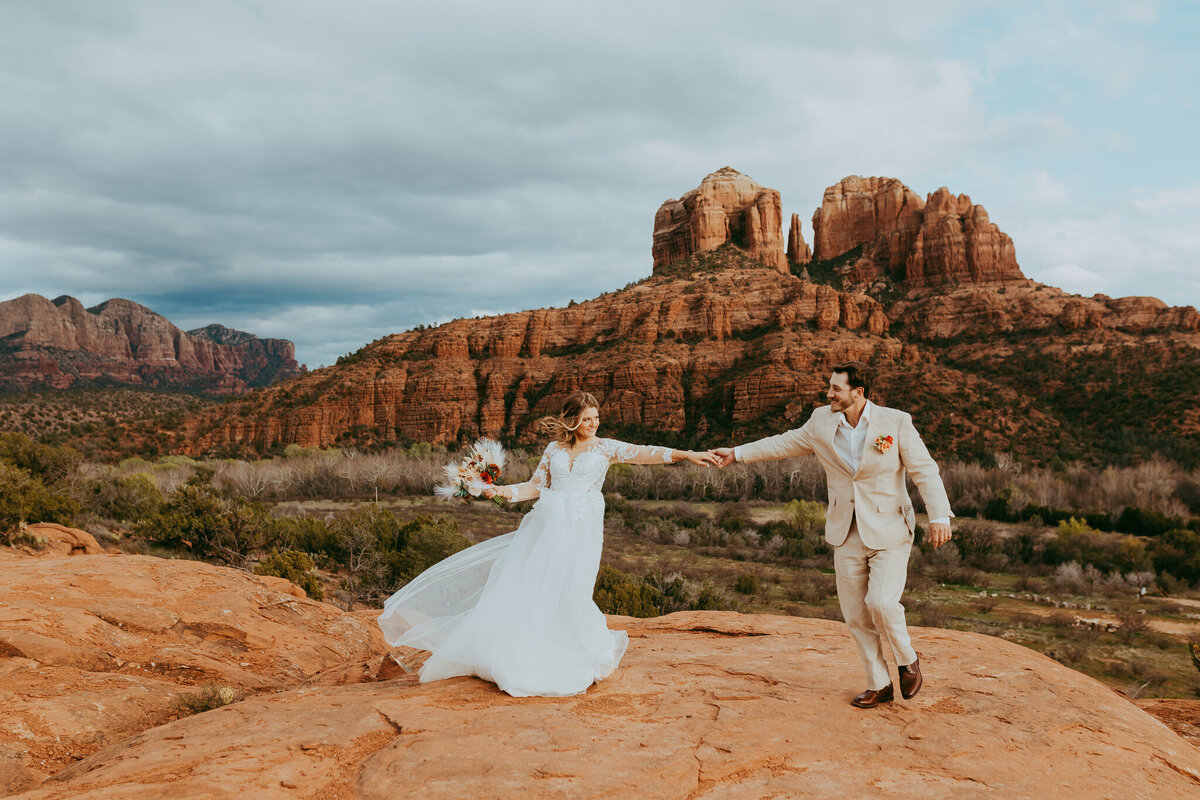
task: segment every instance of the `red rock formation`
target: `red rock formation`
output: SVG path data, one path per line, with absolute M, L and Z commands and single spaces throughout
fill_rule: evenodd
M 866 178 L 851 176 L 825 190 L 821 206 L 814 214 L 812 222 L 814 233 L 814 260 L 827 260 L 841 255 L 860 245 L 870 245 L 881 274 L 889 273 L 896 277 L 902 277 L 905 258 L 921 224 L 922 201 L 914 192 L 898 180 L 887 178 Z
M 965 286 L 934 294 L 916 293 L 893 304 L 889 309 L 895 332 L 908 338 L 936 340 L 968 335 L 1004 334 L 1017 331 L 1034 332 L 1059 329 L 1137 334 L 1176 333 L 1184 341 L 1200 329 L 1200 313 L 1193 307 L 1170 307 L 1157 298 L 1131 297 L 1115 299 L 1102 295 L 1086 298 L 1068 294 L 1058 289 L 1027 281 L 1020 284 L 1001 287 Z
M 42 388 L 58 389 L 102 383 L 118 383 L 202 391 L 213 394 L 235 394 L 301 373 L 291 341 L 256 337 L 216 325 L 186 333 L 161 316 L 129 300 L 113 299 L 87 310 L 75 298 L 63 296 L 51 301 L 37 295 L 29 294 L 0 304 L 0 388 L 11 390 Z
M 787 249 L 787 257 L 789 262 L 793 264 L 806 264 L 811 261 L 812 255 L 810 248 L 805 242 L 802 234 L 798 214 L 793 214 L 789 231 Z
M 1200 315 L 1192 308 L 1170 308 L 1153 298 L 1079 298 L 1020 278 L 1010 242 L 969 199 L 940 189 L 925 203 L 897 180 L 849 178 L 828 190 L 815 222 L 818 280 L 829 281 L 829 257 L 839 256 L 842 283 L 863 284 L 879 298 L 764 269 L 733 241 L 731 208 L 740 208 L 742 222 L 759 231 L 774 203 L 750 180 L 723 169 L 682 200 L 664 205 L 656 216 L 656 256 L 671 257 L 644 281 L 566 309 L 541 309 L 397 334 L 366 347 L 337 365 L 235 401 L 188 420 L 185 449 L 194 454 L 261 452 L 293 443 L 311 447 L 376 445 L 416 440 L 447 444 L 482 434 L 532 442 L 532 423 L 572 391 L 584 388 L 602 398 L 606 427 L 676 436 L 678 441 L 736 439 L 778 431 L 802 420 L 823 398 L 824 371 L 834 363 L 850 359 L 874 362 L 886 376 L 882 396 L 924 419 L 923 430 L 945 452 L 998 450 L 1049 459 L 1063 430 L 1106 435 L 1103 419 L 1068 419 L 1038 402 L 1024 377 L 1039 368 L 1041 353 L 1064 349 L 1064 334 L 1078 332 L 1060 368 L 1104 372 L 1087 359 L 1124 358 L 1153 341 L 1160 344 L 1154 369 L 1170 380 L 1178 363 L 1200 351 Z M 1200 418 L 1181 409 L 1157 420 L 1174 434 L 1200 427 Z M 1010 345 L 988 338 L 1021 332 L 1019 361 Z M 1119 383 L 1119 375 L 1088 383 L 1089 392 Z M 798 220 L 792 219 L 792 251 L 799 252 Z
M 89 532 L 54 523 L 34 523 L 22 527 L 24 532 L 40 540 L 44 552 L 59 555 L 77 555 L 98 554 L 104 552 L 103 548 Z
M 958 282 L 984 283 L 1022 281 L 1024 277 L 1017 265 L 1012 240 L 991 223 L 984 207 L 972 204 L 966 194 L 955 197 L 944 187 L 929 196 L 924 209 L 922 226 L 905 261 L 905 278 L 910 286 L 919 287 Z
M 765 380 L 779 389 L 767 394 L 746 393 L 745 400 L 730 404 L 734 424 L 762 416 L 803 395 L 811 404 L 820 398 L 823 363 L 845 356 L 848 351 L 899 355 L 900 343 L 877 338 L 887 330 L 888 319 L 877 300 L 760 269 L 738 249 L 728 246 L 692 259 L 693 274 L 654 277 L 624 290 L 564 309 L 545 309 L 448 323 L 435 329 L 397 334 L 371 345 L 338 365 L 225 405 L 189 425 L 195 451 L 270 447 L 278 443 L 326 447 L 355 431 L 375 441 L 406 439 L 444 443 L 465 435 L 531 436 L 531 423 L 572 391 L 585 388 L 605 398 L 605 420 L 680 432 L 696 420 L 688 400 L 716 392 L 736 393 L 742 383 Z M 802 372 L 788 354 L 816 346 L 829 352 L 817 359 L 807 356 Z M 761 358 L 767 361 L 744 375 L 739 363 Z
M 1002 283 L 1023 281 L 1011 239 L 992 223 L 982 206 L 974 205 L 966 195 L 955 196 L 943 187 L 922 202 L 913 191 L 895 179 L 850 177 L 826 189 L 822 204 L 813 216 L 815 260 L 830 260 L 861 246 L 862 254 L 844 273 L 851 283 L 869 283 L 884 275 L 903 281 L 910 287 L 919 288 L 959 283 Z
M 1086 675 L 1004 639 L 946 629 L 913 629 L 927 684 L 921 695 L 865 716 L 847 702 L 859 673 L 858 658 L 842 624 L 825 620 L 722 612 L 683 612 L 652 619 L 610 617 L 610 627 L 629 631 L 632 643 L 617 672 L 579 696 L 549 699 L 512 698 L 475 677 L 418 684 L 416 675 L 388 668 L 365 634 L 371 619 L 256 588 L 250 576 L 204 565 L 132 557 L 127 573 L 83 568 L 102 556 L 57 560 L 61 566 L 35 583 L 26 568 L 18 574 L 21 601 L 1 624 L 20 645 L 53 659 L 12 658 L 0 675 L 14 732 L 4 740 L 27 770 L 21 800 L 188 798 L 278 800 L 333 797 L 390 800 L 398 795 L 427 798 L 695 797 L 954 798 L 981 791 L 1002 798 L 1101 797 L 1184 798 L 1200 790 L 1200 752 L 1132 703 Z M 230 667 L 221 680 L 234 686 L 275 691 L 165 724 L 162 706 L 184 679 L 185 669 Z M 173 588 L 162 603 L 113 596 L 109 581 L 124 587 L 128 573 L 140 590 L 156 580 Z M 213 573 L 199 597 L 194 575 L 203 568 Z M 32 625 L 45 632 L 37 643 L 20 637 Z M 133 656 L 120 667 L 102 649 Z M 66 633 L 47 624 L 54 618 L 65 623 Z M 43 609 L 50 588 L 56 599 Z
M 4 577 L 0 614 L 0 698 L 6 723 L 0 729 L 0 796 L 30 788 L 85 756 L 167 723 L 179 716 L 178 699 L 210 682 L 250 695 L 329 683 L 322 677 L 333 668 L 368 659 L 379 660 L 388 648 L 375 624 L 329 605 L 297 597 L 298 587 L 275 589 L 279 582 L 200 562 L 131 555 L 22 556 L 0 547 L 0 571 Z M 51 780 L 45 794 L 59 792 Z M 135 790 L 122 797 L 145 796 Z
M 714 249 L 729 241 L 747 251 L 752 258 L 783 273 L 788 271 L 781 230 L 782 213 L 779 192 L 764 187 L 728 166 L 707 176 L 697 188 L 685 194 L 679 199 L 665 201 L 655 216 L 652 251 L 654 268 L 657 272 L 694 254 Z

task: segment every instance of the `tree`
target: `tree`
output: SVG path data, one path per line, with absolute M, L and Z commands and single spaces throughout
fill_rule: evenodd
M 315 566 L 309 554 L 294 550 L 274 551 L 253 568 L 254 573 L 260 575 L 269 575 L 284 578 L 294 583 L 304 590 L 311 599 L 320 600 L 324 598 L 324 587 L 315 571 Z

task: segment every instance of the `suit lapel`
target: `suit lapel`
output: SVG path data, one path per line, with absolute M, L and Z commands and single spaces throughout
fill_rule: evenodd
M 876 431 L 881 425 L 879 406 L 874 405 L 869 419 L 862 453 L 859 464 L 858 477 L 865 475 L 869 470 L 870 463 L 877 452 L 874 445 Z

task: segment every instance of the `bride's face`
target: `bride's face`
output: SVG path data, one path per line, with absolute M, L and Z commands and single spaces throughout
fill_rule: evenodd
M 587 408 L 582 411 L 576 433 L 578 439 L 583 440 L 589 439 L 595 436 L 600 422 L 598 409 L 594 408 Z

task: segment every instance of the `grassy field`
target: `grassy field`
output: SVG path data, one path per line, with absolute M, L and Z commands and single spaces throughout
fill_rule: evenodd
M 1037 650 L 1132 697 L 1196 697 L 1200 692 L 1200 674 L 1190 660 L 1187 641 L 1200 638 L 1200 596 L 1140 597 L 1133 590 L 1126 596 L 1086 596 L 1058 593 L 1030 581 L 1027 575 L 1002 572 L 975 572 L 973 583 L 943 583 L 914 567 L 904 599 L 910 626 L 949 628 L 995 636 Z M 626 531 L 610 512 L 602 563 L 633 576 L 678 574 L 697 582 L 706 582 L 725 590 L 738 610 L 748 613 L 785 614 L 840 619 L 830 558 L 817 556 L 797 564 L 781 564 L 764 549 L 738 544 L 722 547 L 664 542 Z M 454 518 L 466 537 L 475 543 L 515 529 L 523 516 L 520 510 L 502 509 L 486 503 L 442 503 L 428 498 L 392 498 L 382 503 L 403 518 L 420 514 Z M 621 501 L 648 514 L 691 512 L 716 521 L 728 504 L 669 501 Z M 748 518 L 760 525 L 786 516 L 786 504 L 765 502 L 739 505 Z M 314 500 L 295 504 L 307 515 L 340 514 L 354 508 L 358 503 Z M 749 594 L 734 590 L 740 578 L 750 575 L 758 579 L 742 583 L 757 589 Z M 914 632 L 919 651 L 920 630 Z

